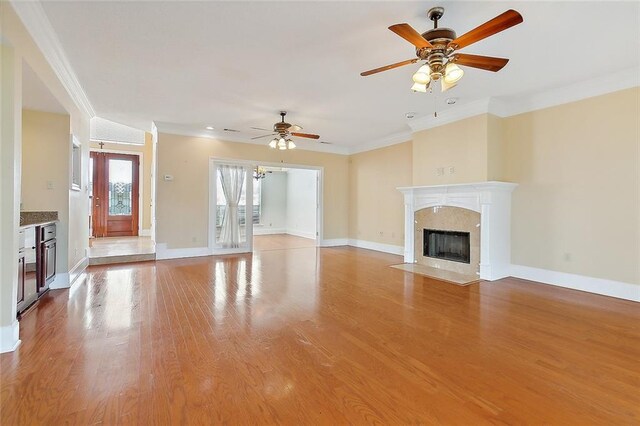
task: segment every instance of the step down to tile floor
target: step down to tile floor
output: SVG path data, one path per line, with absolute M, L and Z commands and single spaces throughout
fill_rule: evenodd
M 89 265 L 103 265 L 124 263 L 128 263 L 149 261 L 153 261 L 157 258 L 155 253 L 148 253 L 146 254 L 135 254 L 117 255 L 94 257 L 89 257 Z

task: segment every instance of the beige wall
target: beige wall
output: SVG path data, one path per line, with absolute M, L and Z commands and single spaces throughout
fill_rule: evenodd
M 60 221 L 57 225 L 57 231 L 60 236 L 57 240 L 57 268 L 62 271 L 67 270 L 68 256 L 68 237 L 69 222 L 70 152 L 70 119 L 69 115 L 27 110 L 22 110 L 22 156 L 21 197 L 22 211 L 58 211 Z M 52 188 L 48 189 L 48 182 L 52 183 Z
M 504 133 L 507 143 L 506 180 L 520 184 L 513 195 L 512 220 L 512 263 L 570 273 L 640 284 L 639 169 L 639 116 L 640 89 L 635 88 L 503 119 Z
M 21 177 L 22 101 L 21 97 L 22 85 L 21 76 L 23 61 L 27 63 L 53 95 L 70 115 L 70 130 L 82 144 L 82 191 L 69 191 L 68 218 L 69 227 L 66 236 L 68 243 L 66 268 L 61 268 L 60 273 L 66 272 L 84 258 L 88 242 L 88 195 L 86 189 L 88 164 L 89 116 L 78 108 L 22 24 L 9 2 L 2 1 L 0 5 L 0 38 L 3 44 L 2 53 L 2 146 L 0 160 L 2 167 L 2 184 L 0 194 L 2 221 L 0 240 L 0 255 L 2 259 L 0 273 L 0 326 L 14 326 L 15 316 L 15 296 L 17 289 L 17 234 L 19 213 Z M 70 159 L 71 147 L 69 143 L 67 153 Z M 9 186 L 17 189 L 5 192 Z
M 483 114 L 441 126 L 413 133 L 413 186 L 462 183 L 486 181 L 488 177 L 488 144 L 487 139 L 489 114 Z M 436 169 L 443 168 L 444 174 L 439 176 Z M 450 167 L 454 167 L 454 173 L 450 172 Z
M 151 227 L 151 199 L 152 195 L 151 191 L 152 173 L 152 134 L 147 132 L 145 135 L 145 145 L 140 145 L 109 143 L 105 143 L 102 149 L 98 143 L 90 142 L 90 147 L 92 151 L 104 151 L 128 153 L 142 153 L 141 168 L 142 177 L 141 184 L 141 202 L 140 209 L 142 213 L 141 229 L 144 231 L 149 231 Z
M 412 185 L 412 141 L 353 155 L 349 157 L 350 166 L 349 173 L 349 238 L 398 246 L 404 246 L 404 204 L 402 194 L 395 188 Z
M 278 163 L 319 166 L 324 167 L 324 189 L 323 193 L 324 215 L 323 239 L 346 238 L 348 234 L 348 156 L 300 150 L 282 151 L 269 149 L 266 145 L 239 143 L 194 137 L 160 133 L 158 137 L 157 155 L 158 169 L 156 218 L 157 222 L 156 239 L 159 244 L 165 243 L 170 248 L 206 247 L 208 227 L 208 189 L 209 157 L 239 159 Z M 164 181 L 161 177 L 167 174 L 174 175 L 174 181 Z
M 485 114 L 415 133 L 412 139 L 413 186 L 498 180 L 519 183 L 513 195 L 512 210 L 512 263 L 521 265 L 631 283 L 640 284 L 640 256 L 639 119 L 640 89 L 635 88 L 506 118 Z M 351 184 L 360 193 L 351 196 L 353 210 L 375 195 L 375 188 Z M 370 224 L 352 219 L 350 223 L 357 224 L 359 233 L 373 239 L 382 222 L 374 221 Z M 351 176 L 362 174 L 359 162 L 352 162 Z M 436 172 L 437 167 L 444 167 L 444 176 L 438 176 Z M 455 174 L 449 174 L 449 166 L 455 167 Z M 407 172 L 398 168 L 397 173 Z

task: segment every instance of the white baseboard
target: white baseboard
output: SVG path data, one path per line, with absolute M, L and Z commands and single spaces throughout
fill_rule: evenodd
M 0 353 L 10 352 L 15 351 L 20 344 L 19 333 L 19 323 L 17 319 L 13 319 L 15 320 L 9 325 L 0 327 Z
M 151 236 L 151 229 L 143 229 L 139 231 L 139 236 L 143 236 L 146 237 Z
M 362 240 L 353 239 L 349 239 L 348 245 L 360 248 L 372 250 L 391 254 L 400 255 L 404 255 L 404 246 L 397 246 L 393 245 L 374 242 Z
M 254 225 L 253 231 L 253 235 L 266 235 L 285 234 L 287 229 L 281 228 L 261 227 L 255 226 Z
M 339 239 L 325 239 L 321 241 L 320 246 L 323 247 L 328 247 L 345 246 L 349 245 L 348 242 L 349 240 L 345 238 L 341 238 Z
M 552 285 L 623 299 L 640 302 L 640 285 L 605 279 L 591 277 L 561 272 L 520 265 L 511 264 L 511 276 Z
M 289 229 L 287 229 L 285 234 L 311 239 L 316 239 L 316 235 L 315 232 L 307 232 Z
M 176 259 L 181 258 L 198 257 L 207 256 L 211 255 L 210 251 L 208 247 L 184 248 L 167 248 L 166 243 L 156 243 L 156 260 Z
M 49 284 L 49 289 L 55 290 L 56 289 L 60 289 L 69 288 L 70 286 L 69 273 L 67 272 L 63 272 L 65 273 L 56 273 L 56 275 L 54 281 Z

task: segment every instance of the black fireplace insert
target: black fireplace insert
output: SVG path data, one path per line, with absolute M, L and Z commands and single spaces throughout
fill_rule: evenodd
M 429 229 L 424 229 L 423 239 L 424 243 L 423 252 L 423 256 L 470 264 L 470 233 L 466 232 L 439 230 Z

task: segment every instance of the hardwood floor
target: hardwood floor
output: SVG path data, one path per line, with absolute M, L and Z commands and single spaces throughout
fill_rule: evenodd
M 401 258 L 354 247 L 260 251 L 248 256 L 208 257 L 89 268 L 86 279 L 71 290 L 51 291 L 21 322 L 22 344 L 16 352 L 1 355 L 1 425 L 28 424 L 355 424 L 504 424 L 613 425 L 640 424 L 640 304 L 512 279 L 460 287 L 388 267 Z
M 274 250 L 302 248 L 316 247 L 316 240 L 285 234 L 276 234 L 272 235 L 255 235 L 253 238 L 253 247 L 254 251 Z

